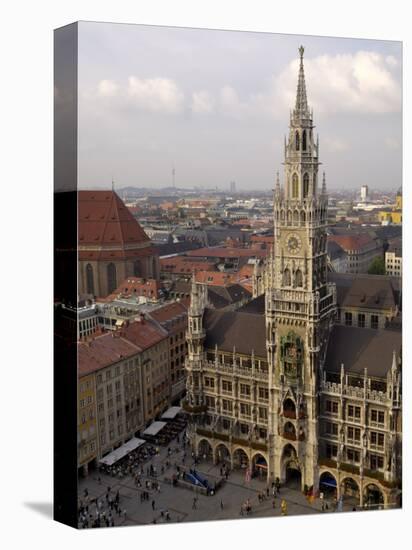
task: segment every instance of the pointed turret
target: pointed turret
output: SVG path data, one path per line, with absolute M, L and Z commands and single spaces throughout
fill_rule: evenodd
M 280 198 L 281 191 L 280 184 L 279 172 L 277 172 L 276 176 L 275 193 L 275 198 Z
M 326 181 L 325 172 L 323 172 L 322 185 L 322 195 L 326 195 L 327 194 Z
M 294 112 L 294 117 L 301 117 L 310 118 L 310 113 L 308 108 L 304 69 L 303 61 L 304 47 L 300 46 L 299 50 L 300 58 L 300 63 L 298 80 L 296 100 Z

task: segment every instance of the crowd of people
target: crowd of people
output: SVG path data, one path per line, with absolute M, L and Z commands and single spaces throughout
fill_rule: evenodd
M 162 493 L 161 483 L 170 483 L 174 486 L 178 485 L 180 480 L 184 480 L 186 471 L 193 471 L 197 465 L 208 459 L 204 456 L 198 456 L 189 448 L 185 430 L 174 438 L 176 439 L 167 448 L 161 451 L 158 445 L 147 443 L 142 447 L 134 451 L 110 468 L 105 468 L 98 472 L 97 485 L 106 485 L 109 480 L 107 476 L 128 477 L 137 489 L 136 496 L 142 505 L 148 503 L 150 507 L 145 509 L 144 516 L 146 520 L 150 509 L 153 513 L 150 523 L 169 522 L 172 518 L 169 510 L 158 505 L 157 500 L 161 503 L 160 493 Z M 123 505 L 119 491 L 115 491 L 107 484 L 104 494 L 91 499 L 86 488 L 79 499 L 78 517 L 79 527 L 83 528 L 112 526 L 121 524 L 126 520 L 127 512 Z M 251 516 L 255 507 L 258 511 L 261 504 L 270 502 L 272 508 L 280 511 L 281 515 L 287 515 L 288 509 L 287 501 L 282 497 L 277 505 L 277 501 L 281 487 L 278 477 L 272 484 L 257 492 L 256 496 L 250 497 L 240 503 L 240 516 Z M 217 483 L 224 484 L 229 478 L 232 473 L 231 465 L 223 460 L 218 466 L 220 476 L 212 487 L 217 489 Z M 196 488 L 192 503 L 192 511 L 196 515 L 200 503 Z M 220 497 L 220 510 L 225 510 L 234 505 L 229 501 L 224 504 Z M 207 493 L 214 495 L 216 490 Z M 175 517 L 175 522 L 180 519 Z M 326 506 L 321 507 L 325 511 Z
M 115 525 L 115 518 L 126 518 L 126 510 L 121 508 L 120 503 L 120 494 L 118 490 L 115 494 L 112 490 L 110 486 L 106 490 L 104 497 L 97 498 L 90 498 L 87 488 L 84 490 L 82 498 L 79 500 L 78 513 L 78 521 L 79 527 L 84 528 L 109 527 Z

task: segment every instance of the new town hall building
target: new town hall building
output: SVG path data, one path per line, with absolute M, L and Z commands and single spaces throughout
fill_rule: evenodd
M 376 276 L 334 278 L 334 282 L 328 281 L 327 260 L 327 198 L 325 178 L 318 186 L 319 143 L 314 140 L 313 114 L 308 107 L 301 46 L 296 103 L 290 119 L 289 136 L 285 144 L 284 185 L 277 179 L 274 194 L 274 246 L 271 254 L 256 276 L 260 290 L 253 300 L 233 311 L 220 311 L 209 308 L 205 286 L 193 282 L 188 325 L 187 394 L 184 406 L 190 417 L 189 432 L 193 449 L 200 455 L 207 455 L 216 462 L 226 461 L 232 466 L 246 469 L 271 483 L 278 478 L 283 483 L 296 483 L 301 489 L 313 487 L 314 491 L 332 489 L 337 497 L 351 497 L 360 505 L 396 506 L 400 503 L 401 473 L 401 361 L 400 291 L 389 278 Z

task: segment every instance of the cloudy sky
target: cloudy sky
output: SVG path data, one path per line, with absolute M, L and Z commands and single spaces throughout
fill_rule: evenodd
M 305 71 L 309 105 L 313 107 L 316 130 L 319 134 L 320 156 L 330 188 L 358 188 L 364 183 L 375 189 L 397 189 L 401 184 L 402 119 L 401 102 L 402 49 L 399 42 L 380 41 L 257 33 L 95 23 L 81 23 L 79 27 L 79 183 L 82 188 L 110 188 L 113 177 L 117 188 L 132 186 L 157 188 L 171 184 L 173 165 L 176 172 L 176 185 L 180 187 L 207 186 L 228 189 L 230 181 L 236 181 L 238 189 L 273 189 L 276 170 L 282 174 L 283 141 L 288 129 L 289 111 L 294 105 L 298 68 L 298 46 L 305 46 Z

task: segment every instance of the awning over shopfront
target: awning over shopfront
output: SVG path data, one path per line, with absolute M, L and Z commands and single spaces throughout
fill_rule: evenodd
M 108 466 L 111 466 L 131 452 L 145 443 L 147 443 L 141 439 L 134 437 L 120 447 L 116 449 L 101 459 L 99 462 Z
M 325 477 L 320 479 L 320 485 L 323 485 L 327 487 L 336 488 L 336 480 L 332 477 Z
M 159 421 L 155 421 L 143 432 L 143 436 L 155 436 L 166 426 L 166 422 Z
M 182 408 L 183 407 L 178 406 L 174 406 L 172 407 L 171 407 L 164 412 L 161 418 L 165 420 L 171 420 L 173 419 L 181 412 Z

